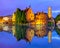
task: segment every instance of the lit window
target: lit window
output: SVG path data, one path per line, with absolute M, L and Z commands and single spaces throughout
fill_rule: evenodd
M 8 17 L 4 17 L 3 20 L 8 21 L 9 18 Z

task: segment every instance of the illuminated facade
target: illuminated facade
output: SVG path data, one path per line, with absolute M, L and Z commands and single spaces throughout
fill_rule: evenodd
M 12 18 L 12 23 L 14 24 L 16 19 L 16 15 L 17 14 L 13 13 Z
M 34 30 L 30 28 L 29 27 L 26 31 L 26 39 L 29 41 L 31 41 L 34 36 Z
M 7 15 L 9 16 L 1 16 L 0 19 L 0 24 L 11 24 L 12 22 L 12 20 L 11 17 L 12 19 L 11 15 Z
M 42 12 L 38 12 L 36 15 L 35 20 L 36 24 L 40 24 L 45 25 L 47 24 L 47 18 L 48 18 L 46 14 Z
M 34 20 L 34 14 L 31 8 L 27 8 L 26 11 L 26 18 L 29 23 L 31 21 Z
M 3 17 L 0 17 L 0 24 L 3 24 Z

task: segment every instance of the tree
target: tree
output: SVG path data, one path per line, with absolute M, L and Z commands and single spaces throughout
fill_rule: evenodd
M 55 29 L 58 35 L 60 35 L 60 30 L 57 25 L 55 27 Z M 57 22 L 60 21 L 60 15 L 59 13 L 55 19 L 56 24 Z
M 27 26 L 18 25 L 15 26 L 16 28 L 15 32 L 16 31 L 15 36 L 19 42 L 20 39 L 24 39 L 25 38 Z
M 55 29 L 58 35 L 60 36 L 60 29 L 57 27 L 55 27 Z
M 60 20 L 60 15 L 59 13 L 55 19 L 55 23 L 56 22 Z
M 22 23 L 21 20 L 21 10 L 18 8 L 17 7 L 16 14 L 16 24 L 18 24 Z
M 26 20 L 26 16 L 24 11 L 23 11 L 18 8 L 17 7 L 16 14 L 16 24 L 22 24 L 28 22 Z
M 27 22 L 25 13 L 26 12 L 22 11 L 22 16 L 21 20 L 22 18 L 22 23 L 26 23 Z

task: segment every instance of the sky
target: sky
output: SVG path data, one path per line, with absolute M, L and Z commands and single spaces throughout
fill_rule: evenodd
M 48 7 L 51 6 L 52 8 L 52 16 L 55 18 L 60 12 L 60 0 L 0 0 L 0 16 L 10 15 L 14 14 L 12 13 L 15 12 L 16 8 L 20 8 L 22 10 L 27 9 L 25 8 L 31 6 L 32 9 L 34 13 L 38 12 L 42 12 L 42 11 L 47 13 L 48 11 Z

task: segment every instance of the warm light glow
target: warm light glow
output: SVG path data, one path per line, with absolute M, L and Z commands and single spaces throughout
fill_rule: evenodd
M 48 17 L 51 18 L 52 16 L 52 10 L 50 6 L 48 9 Z
M 8 21 L 9 18 L 7 17 L 3 17 L 3 20 Z
M 15 21 L 16 16 L 14 12 L 13 14 L 12 19 L 12 21 Z
M 31 41 L 34 35 L 34 30 L 29 28 L 26 30 L 26 38 L 30 41 Z
M 14 36 L 16 32 L 15 30 L 15 26 L 12 26 L 12 31 Z
M 0 23 L 1 25 L 3 21 L 1 17 L 0 19 Z
M 31 8 L 30 7 L 26 13 L 26 18 L 29 23 L 31 21 L 34 20 L 34 14 Z
M 8 26 L 4 26 L 3 29 L 4 31 L 8 31 L 9 29 L 9 27 Z
M 45 22 L 38 20 L 34 21 L 37 23 L 35 24 L 43 24 Z

